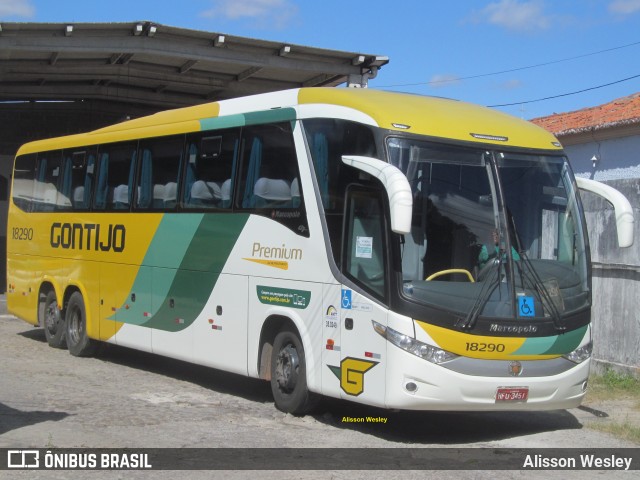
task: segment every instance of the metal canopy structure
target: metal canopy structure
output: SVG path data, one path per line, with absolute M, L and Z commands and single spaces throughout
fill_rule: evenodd
M 344 83 L 354 86 L 366 86 L 368 79 L 375 77 L 379 68 L 389 62 L 387 57 L 374 55 L 321 49 L 167 26 L 147 21 L 126 23 L 0 23 L 0 102 L 19 101 L 101 100 L 164 109 L 259 93 L 306 86 L 334 86 Z

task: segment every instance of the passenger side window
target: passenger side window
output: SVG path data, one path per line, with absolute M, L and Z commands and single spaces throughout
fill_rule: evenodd
M 283 124 L 261 125 L 246 128 L 243 132 L 243 144 L 244 148 L 241 193 L 242 191 L 241 204 L 242 208 L 251 209 L 256 208 L 285 209 L 298 208 L 301 204 L 301 196 L 297 160 L 291 129 L 288 123 Z
M 140 147 L 139 172 L 136 205 L 137 209 L 175 210 L 177 203 L 179 172 L 184 142 L 184 136 L 159 138 L 141 142 Z
M 33 211 L 51 211 L 55 210 L 58 203 L 62 206 L 70 206 L 70 200 L 61 194 L 59 199 L 58 190 L 58 185 L 61 180 L 61 151 L 51 151 L 38 154 L 37 168 L 34 189 L 34 198 Z
M 355 155 L 379 158 L 374 137 L 370 127 L 352 122 L 333 119 L 310 119 L 304 121 L 304 125 L 308 144 L 311 154 L 322 201 L 325 211 L 329 215 L 335 213 L 342 214 L 344 205 L 344 195 L 347 185 L 358 180 L 361 172 L 345 165 L 342 161 L 342 155 Z
M 28 155 L 22 155 L 16 158 L 13 176 L 13 188 L 12 193 L 13 197 L 13 201 L 16 206 L 24 211 L 31 211 L 34 191 L 35 175 L 35 169 L 37 156 L 33 153 Z
M 134 190 L 133 185 L 135 173 L 136 143 L 120 143 L 118 144 L 107 144 L 100 147 L 98 151 L 98 169 L 95 194 L 93 204 L 95 210 L 128 210 L 132 202 Z
M 183 204 L 185 208 L 204 209 L 216 208 L 226 209 L 231 208 L 236 160 L 238 155 L 239 143 L 239 129 L 230 129 L 219 131 L 209 131 L 204 134 L 188 137 L 187 142 L 187 155 Z
M 358 182 L 362 176 L 362 172 L 346 165 L 342 161 L 342 155 L 359 155 L 380 158 L 371 127 L 349 121 L 334 119 L 309 119 L 303 121 L 308 147 L 312 158 L 321 201 L 325 211 L 325 217 L 329 234 L 331 246 L 335 262 L 339 264 L 342 253 L 342 235 L 345 192 L 349 184 Z
M 63 164 L 63 177 L 61 183 L 61 192 L 65 198 L 70 198 L 70 206 L 63 207 L 65 209 L 71 208 L 74 210 L 88 210 L 90 206 L 93 187 L 93 181 L 95 166 L 95 148 L 86 148 L 79 150 L 65 150 Z
M 243 150 L 241 175 L 238 183 L 239 193 L 237 200 L 239 208 L 252 210 L 257 214 L 267 216 L 284 225 L 302 236 L 309 236 L 308 224 L 302 194 L 298 164 L 291 123 L 285 123 L 249 126 L 243 129 L 242 140 Z

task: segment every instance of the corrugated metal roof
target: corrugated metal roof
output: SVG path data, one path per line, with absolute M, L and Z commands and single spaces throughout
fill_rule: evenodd
M 71 134 L 94 129 L 158 111 L 256 94 L 309 86 L 365 85 L 389 61 L 388 57 L 357 52 L 339 51 L 243 37 L 222 33 L 179 28 L 147 21 L 107 23 L 44 23 L 0 22 L 0 153 L 13 154 L 20 144 L 37 139 Z
M 379 68 L 388 62 L 388 57 L 354 52 L 338 51 L 167 26 L 147 21 L 121 23 L 24 23 L 2 22 L 0 30 L 0 101 L 75 100 L 97 99 L 153 106 L 159 108 L 171 108 L 254 94 L 308 86 L 334 86 L 347 82 L 360 84 L 375 76 Z

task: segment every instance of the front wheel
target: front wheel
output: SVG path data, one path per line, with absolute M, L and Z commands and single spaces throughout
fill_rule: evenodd
M 80 292 L 74 292 L 69 299 L 66 309 L 66 337 L 68 349 L 71 354 L 75 356 L 91 356 L 96 352 L 97 346 L 97 342 L 89 338 L 86 331 L 86 313 L 83 298 Z
M 273 346 L 271 362 L 271 386 L 276 408 L 286 413 L 297 415 L 304 415 L 313 409 L 317 403 L 318 397 L 310 392 L 307 388 L 305 355 L 302 343 L 297 334 L 288 330 L 283 330 L 275 338 Z
M 56 348 L 65 348 L 66 344 L 65 339 L 65 332 L 66 328 L 64 316 L 59 309 L 56 294 L 54 290 L 49 290 L 45 298 L 42 325 L 44 328 L 45 338 L 50 346 Z

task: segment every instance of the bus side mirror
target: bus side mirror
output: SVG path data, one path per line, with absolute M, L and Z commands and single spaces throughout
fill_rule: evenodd
M 378 159 L 363 156 L 343 155 L 342 158 L 343 163 L 374 176 L 380 180 L 383 185 L 388 196 L 390 208 L 391 222 L 391 230 L 396 233 L 403 234 L 408 234 L 411 230 L 412 208 L 413 199 L 410 185 L 405 175 L 396 167 Z
M 624 248 L 632 246 L 634 239 L 634 219 L 632 206 L 626 197 L 620 192 L 614 188 L 600 182 L 589 179 L 577 177 L 576 180 L 578 188 L 595 194 L 605 199 L 613 205 L 615 213 L 618 241 L 619 247 Z

